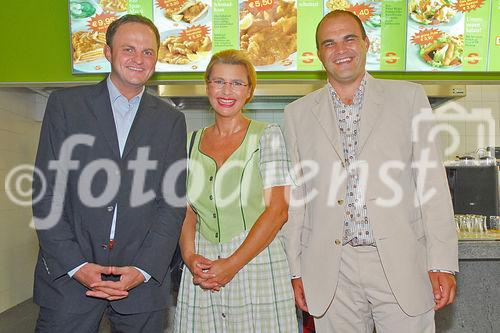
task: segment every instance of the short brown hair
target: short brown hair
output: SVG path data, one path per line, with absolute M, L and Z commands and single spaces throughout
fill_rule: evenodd
M 316 46 L 318 50 L 319 48 L 318 33 L 320 27 L 326 20 L 340 16 L 347 16 L 351 17 L 356 21 L 360 28 L 362 37 L 364 40 L 367 36 L 365 29 L 359 17 L 357 16 L 352 12 L 344 10 L 335 10 L 330 12 L 321 19 L 317 26 L 316 31 L 315 37 L 316 41 Z
M 256 85 L 257 77 L 255 69 L 253 65 L 244 51 L 232 49 L 227 49 L 229 50 L 224 50 L 217 53 L 213 54 L 208 65 L 207 65 L 204 77 L 206 83 L 208 83 L 212 68 L 216 64 L 220 64 L 241 65 L 245 66 L 247 72 L 249 84 L 251 91 L 249 98 L 247 99 L 245 103 L 248 103 L 253 97 Z
M 143 24 L 147 26 L 152 30 L 155 35 L 156 40 L 158 49 L 160 45 L 160 36 L 159 32 L 157 28 L 151 20 L 143 16 L 139 15 L 131 14 L 127 14 L 112 22 L 109 26 L 106 32 L 106 44 L 110 47 L 112 46 L 112 42 L 115 34 L 119 27 L 127 23 L 138 23 Z

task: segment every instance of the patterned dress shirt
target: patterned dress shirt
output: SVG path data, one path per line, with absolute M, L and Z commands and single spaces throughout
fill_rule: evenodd
M 347 172 L 347 185 L 345 201 L 345 211 L 342 243 L 354 246 L 369 245 L 375 245 L 372 229 L 368 219 L 366 202 L 362 187 L 360 184 L 360 173 L 355 164 L 358 160 L 359 146 L 361 112 L 364 96 L 366 81 L 366 74 L 359 87 L 356 91 L 353 99 L 353 103 L 349 105 L 344 104 L 331 85 L 329 87 L 330 93 L 332 98 L 343 149 L 344 160 Z

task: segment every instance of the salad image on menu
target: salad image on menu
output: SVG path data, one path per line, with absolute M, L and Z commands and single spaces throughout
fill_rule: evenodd
M 381 34 L 381 0 L 364 1 L 362 0 L 357 1 L 355 0 L 326 0 L 324 3 L 324 14 L 326 15 L 328 12 L 336 10 L 345 10 L 354 12 L 361 20 L 365 29 L 367 35 L 370 42 L 370 46 L 367 55 L 367 61 L 366 68 L 369 70 L 380 70 Z
M 453 8 L 450 0 L 410 0 L 408 4 L 409 15 L 412 20 L 420 24 L 427 25 L 437 25 L 450 22 L 458 12 Z
M 110 65 L 104 56 L 105 36 L 106 30 L 110 23 L 126 13 L 128 4 L 128 0 L 70 0 L 69 5 L 70 13 L 72 57 L 73 68 L 74 72 L 89 73 L 101 73 L 110 71 Z
M 480 25 L 483 21 L 481 15 L 477 16 L 474 12 L 482 6 L 483 1 L 457 0 L 453 1 L 445 0 L 411 0 L 408 4 L 408 33 L 406 67 L 407 71 L 459 71 L 480 69 L 482 65 L 480 61 L 483 47 L 481 43 L 483 31 Z M 468 23 L 466 24 L 466 14 Z
M 459 31 L 455 33 L 451 32 L 447 32 L 437 29 L 424 28 L 414 33 L 411 37 L 408 47 L 408 51 L 407 70 L 415 70 L 434 71 L 439 70 L 444 71 L 451 70 L 458 71 L 463 62 L 464 50 L 464 35 Z
M 433 67 L 439 68 L 441 67 L 458 66 L 462 64 L 463 58 L 463 46 L 464 44 L 463 35 L 453 35 L 443 34 L 431 43 L 420 46 L 420 56 L 425 62 Z
M 292 70 L 296 68 L 297 35 L 297 10 L 295 1 L 275 0 L 251 0 L 240 3 L 239 21 L 240 39 L 240 49 L 246 51 L 252 63 L 256 66 L 258 70 Z
M 153 10 L 154 22 L 157 26 L 160 32 L 160 39 L 161 39 L 156 70 L 160 72 L 170 72 L 203 71 L 208 63 L 211 55 L 212 47 L 211 26 L 212 28 L 211 7 L 211 1 L 207 0 L 155 0 L 153 4 Z

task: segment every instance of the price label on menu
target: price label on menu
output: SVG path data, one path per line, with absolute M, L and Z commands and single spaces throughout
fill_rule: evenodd
M 185 4 L 186 0 L 157 0 L 156 2 L 158 7 L 164 9 L 170 10 L 174 10 L 179 9 Z
M 422 29 L 411 37 L 411 40 L 413 44 L 418 45 L 426 45 L 436 40 L 443 35 L 443 32 L 436 29 Z
M 454 5 L 454 7 L 457 11 L 462 12 L 468 12 L 481 8 L 484 3 L 485 0 L 457 0 Z
M 209 28 L 206 26 L 202 26 L 198 25 L 200 26 L 194 26 L 186 29 L 182 31 L 179 35 L 182 41 L 199 41 L 205 38 L 209 33 Z
M 246 3 L 247 9 L 254 14 L 258 12 L 267 10 L 272 9 L 275 5 L 275 0 L 248 0 Z
M 113 14 L 109 14 L 105 13 L 104 14 L 100 14 L 93 17 L 89 20 L 88 25 L 90 30 L 97 32 L 101 32 L 105 33 L 108 27 L 111 23 L 117 19 L 117 18 L 118 17 Z
M 356 4 L 351 6 L 347 8 L 347 10 L 355 14 L 363 23 L 369 20 L 374 14 L 374 10 L 369 4 L 365 4 L 364 3 L 360 4 Z

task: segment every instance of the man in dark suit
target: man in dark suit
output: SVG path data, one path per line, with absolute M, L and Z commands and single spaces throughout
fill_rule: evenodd
M 41 306 L 36 332 L 97 332 L 100 320 L 106 311 L 114 331 L 127 332 L 162 332 L 169 295 L 169 268 L 185 213 L 185 184 L 186 128 L 184 116 L 161 100 L 147 93 L 144 85 L 154 72 L 160 40 L 158 31 L 151 21 L 139 15 L 125 15 L 111 24 L 106 34 L 105 56 L 110 61 L 112 69 L 108 78 L 98 84 L 60 90 L 51 94 L 45 112 L 35 166 L 42 172 L 43 178 L 34 179 L 34 198 L 42 192 L 41 200 L 33 202 L 33 211 L 40 247 L 35 273 L 34 301 Z

